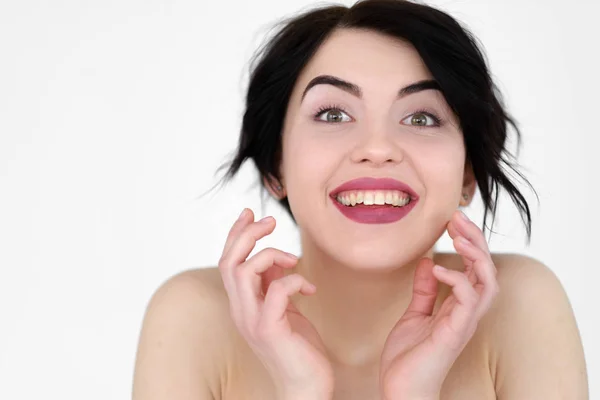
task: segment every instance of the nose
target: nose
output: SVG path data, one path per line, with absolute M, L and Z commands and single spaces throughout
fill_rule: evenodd
M 388 133 L 382 130 L 375 132 L 366 133 L 352 150 L 351 157 L 352 162 L 357 163 L 370 163 L 377 166 L 385 164 L 395 164 L 401 162 L 403 158 L 403 152 L 398 145 L 391 140 Z

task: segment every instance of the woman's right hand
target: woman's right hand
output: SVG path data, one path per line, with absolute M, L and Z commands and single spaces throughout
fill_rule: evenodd
M 283 268 L 292 268 L 297 264 L 297 258 L 290 254 L 274 248 L 266 248 L 247 259 L 259 239 L 273 232 L 275 225 L 274 217 L 266 217 L 255 223 L 253 212 L 245 208 L 240 217 L 231 228 L 219 263 L 219 268 L 229 299 L 231 317 L 239 331 L 270 374 L 278 393 L 278 399 L 306 398 L 315 399 L 331 399 L 334 386 L 334 374 L 323 343 L 316 329 L 297 309 L 290 300 L 290 296 L 299 292 L 304 295 L 313 295 L 317 289 L 299 274 L 291 274 L 285 277 Z

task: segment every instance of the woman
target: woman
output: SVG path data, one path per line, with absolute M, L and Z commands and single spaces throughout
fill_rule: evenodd
M 293 216 L 301 235 L 302 254 L 300 258 L 271 247 L 249 257 L 257 241 L 272 232 L 276 223 L 271 216 L 255 222 L 252 210 L 245 210 L 232 227 L 217 267 L 179 273 L 158 289 L 148 308 L 140 340 L 133 388 L 134 399 L 567 399 L 587 399 L 587 379 L 582 347 L 576 323 L 565 292 L 553 273 L 536 259 L 514 254 L 490 254 L 483 232 L 457 209 L 470 204 L 478 187 L 485 206 L 484 226 L 489 212 L 494 215 L 500 185 L 507 191 L 522 214 L 529 239 L 532 230 L 529 204 L 501 168 L 503 163 L 511 168 L 505 147 L 508 123 L 519 130 L 504 109 L 485 62 L 472 36 L 447 14 L 427 6 L 396 0 L 363 0 L 352 7 L 332 6 L 312 10 L 287 21 L 265 48 L 251 76 L 238 151 L 225 177 L 232 178 L 247 159 L 254 161 L 266 189 Z M 457 253 L 435 253 L 434 244 L 447 230 Z

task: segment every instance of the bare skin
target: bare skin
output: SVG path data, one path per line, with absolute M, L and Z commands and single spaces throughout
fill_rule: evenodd
M 574 369 L 566 371 L 550 367 L 557 375 L 540 375 L 541 382 L 536 381 L 536 374 L 522 366 L 527 357 L 517 349 L 531 344 L 519 343 L 519 339 L 528 340 L 530 327 L 511 323 L 507 316 L 518 315 L 518 310 L 512 309 L 520 306 L 511 297 L 511 293 L 522 291 L 517 287 L 525 275 L 531 279 L 539 279 L 541 285 L 550 280 L 552 275 L 543 265 L 527 257 L 513 254 L 491 254 L 498 271 L 498 280 L 501 290 L 493 306 L 479 323 L 477 331 L 467 346 L 453 365 L 444 383 L 441 400 L 488 399 L 519 399 L 522 393 L 527 393 L 525 386 L 532 385 L 531 398 L 562 398 L 555 390 L 571 393 L 574 399 L 587 399 L 587 382 L 584 359 L 578 332 L 568 306 L 564 311 L 568 319 L 565 323 L 570 324 L 567 335 L 562 335 L 562 346 L 554 347 L 554 354 L 547 359 L 559 358 L 567 365 L 575 365 Z M 209 292 L 216 301 L 215 321 L 195 321 L 215 331 L 213 337 L 220 338 L 218 343 L 213 343 L 210 347 L 219 349 L 213 359 L 214 370 L 208 380 L 214 400 L 237 399 L 276 400 L 272 381 L 244 340 L 238 334 L 228 313 L 228 299 L 218 269 L 214 267 L 183 272 L 192 280 L 200 280 L 212 288 Z M 376 361 L 380 344 L 354 352 L 348 350 L 356 359 L 373 360 L 349 366 L 333 362 L 336 378 L 334 400 L 380 400 L 377 383 L 378 365 Z M 459 256 L 453 253 L 435 253 L 433 258 L 435 262 L 451 269 L 462 270 L 462 262 Z M 385 338 L 391 326 L 372 326 L 372 338 Z M 448 286 L 441 284 L 436 309 L 450 292 Z M 514 373 L 529 375 L 531 383 L 512 381 Z M 326 330 L 336 331 L 333 324 L 322 324 L 319 331 L 327 338 Z M 338 317 L 351 319 L 355 312 L 349 307 Z M 543 364 L 534 365 L 529 367 L 543 370 Z M 404 310 L 399 308 L 396 315 L 401 316 Z M 548 307 L 552 307 L 553 299 L 548 299 Z M 293 302 L 301 309 L 296 297 Z M 544 397 L 544 390 L 539 388 L 546 388 L 548 394 Z
M 285 273 L 298 273 L 318 288 L 312 296 L 293 295 L 291 301 L 318 331 L 335 372 L 335 400 L 381 399 L 378 390 L 379 362 L 386 338 L 411 301 L 414 273 L 418 260 L 425 256 L 450 270 L 465 271 L 460 255 L 434 252 L 434 247 L 457 208 L 469 206 L 477 185 L 467 160 L 462 133 L 442 95 L 437 90 L 423 90 L 398 98 L 398 89 L 432 78 L 414 47 L 368 31 L 340 31 L 330 37 L 313 57 L 299 77 L 290 98 L 282 136 L 281 188 L 269 187 L 274 198 L 287 197 L 301 236 L 302 255 L 296 266 Z M 563 288 L 547 266 L 527 256 L 492 254 L 500 290 L 488 312 L 479 321 L 476 332 L 454 363 L 441 388 L 441 399 L 578 399 L 587 399 L 587 379 L 581 342 L 573 314 Z M 229 299 L 217 267 L 185 272 L 167 284 L 154 296 L 142 331 L 134 381 L 134 400 L 175 398 L 179 400 L 236 399 L 276 400 L 272 381 L 230 319 Z M 402 220 L 388 224 L 359 224 L 341 215 L 329 193 L 343 182 L 363 176 L 397 178 L 409 184 L 421 198 Z M 361 89 L 352 93 L 329 84 L 319 84 L 304 93 L 309 81 L 323 75 L 336 76 Z M 420 109 L 432 110 L 446 122 L 436 127 Z M 436 307 L 450 294 L 449 287 L 440 283 Z M 332 109 L 316 117 L 314 112 L 333 105 L 340 105 L 345 111 Z M 429 125 L 414 126 L 415 116 Z M 322 121 L 335 115 L 334 123 Z

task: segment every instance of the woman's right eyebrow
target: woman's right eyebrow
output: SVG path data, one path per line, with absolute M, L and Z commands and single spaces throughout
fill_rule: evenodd
M 315 86 L 322 84 L 332 85 L 345 91 L 358 98 L 362 98 L 362 90 L 357 84 L 352 83 L 331 75 L 319 75 L 311 80 L 305 88 L 301 98 L 301 102 L 309 90 Z M 399 99 L 411 94 L 425 90 L 435 90 L 442 91 L 437 81 L 425 79 L 425 80 L 418 81 L 399 89 L 397 97 Z

